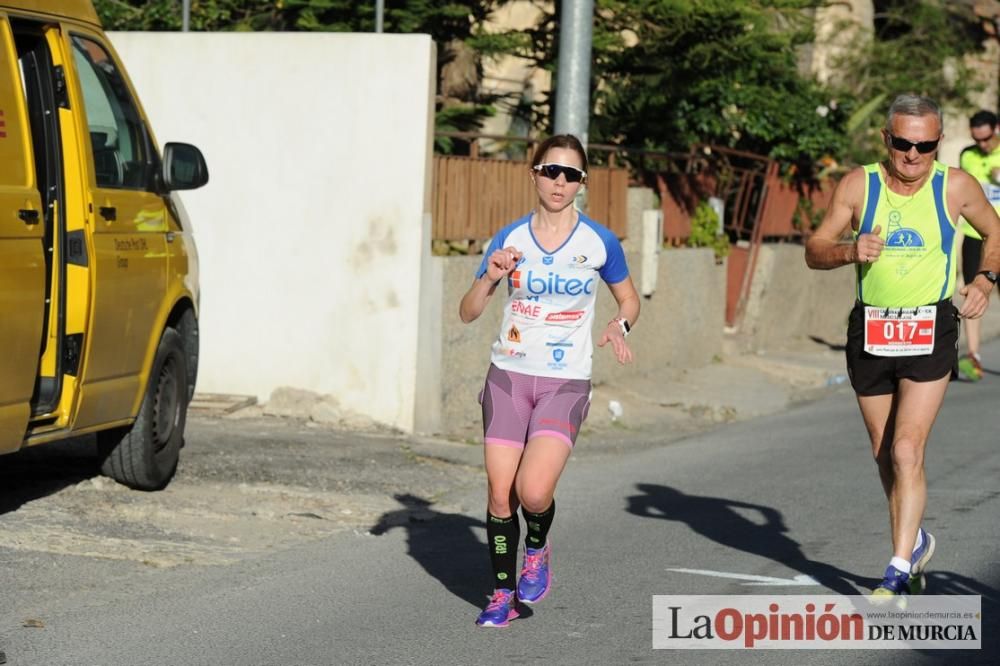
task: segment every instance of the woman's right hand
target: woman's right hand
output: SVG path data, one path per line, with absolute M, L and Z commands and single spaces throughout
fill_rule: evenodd
M 488 257 L 486 274 L 489 280 L 494 283 L 499 281 L 508 275 L 515 269 L 524 254 L 514 247 L 508 247 L 496 250 Z

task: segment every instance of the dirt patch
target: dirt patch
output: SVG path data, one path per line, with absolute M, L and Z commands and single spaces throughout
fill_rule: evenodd
M 135 492 L 97 474 L 94 442 L 87 439 L 34 448 L 4 459 L 0 474 L 5 486 L 5 505 L 0 513 L 0 528 L 12 549 L 136 561 L 160 568 L 188 564 L 220 564 L 350 529 L 365 534 L 387 515 L 398 521 L 414 497 L 425 503 L 435 503 L 443 493 L 468 483 L 483 483 L 478 469 L 413 454 L 404 439 L 392 434 L 339 432 L 295 420 L 272 418 L 211 418 L 191 416 L 178 474 L 165 491 L 151 493 Z

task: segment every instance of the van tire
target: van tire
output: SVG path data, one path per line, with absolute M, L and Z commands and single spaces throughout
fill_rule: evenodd
M 161 337 L 150 373 L 148 386 L 135 422 L 130 426 L 99 432 L 97 436 L 99 450 L 102 457 L 101 473 L 131 488 L 141 490 L 160 490 L 166 486 L 175 473 L 182 445 L 188 404 L 188 376 L 185 346 L 179 333 L 174 328 L 167 328 Z
M 177 322 L 176 327 L 182 339 L 186 355 L 188 378 L 188 404 L 192 400 L 196 385 L 199 361 L 199 331 L 198 322 L 192 310 L 187 308 Z

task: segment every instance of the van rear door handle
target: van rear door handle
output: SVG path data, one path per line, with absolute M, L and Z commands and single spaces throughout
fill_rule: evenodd
M 24 222 L 29 225 L 39 224 L 39 211 L 32 209 L 20 209 L 18 212 L 18 217 Z
M 100 215 L 107 221 L 115 221 L 117 217 L 116 207 L 110 206 L 101 206 L 99 209 Z

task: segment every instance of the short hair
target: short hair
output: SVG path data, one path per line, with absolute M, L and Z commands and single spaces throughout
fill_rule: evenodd
M 987 125 L 995 129 L 998 123 L 998 118 L 996 114 L 986 109 L 977 111 L 974 115 L 971 116 L 969 123 L 970 128 L 979 127 Z
M 572 150 L 578 153 L 581 159 L 582 166 L 581 167 L 584 172 L 588 172 L 588 160 L 586 152 L 581 142 L 576 136 L 569 134 L 560 134 L 551 136 L 542 142 L 535 151 L 532 162 L 533 167 L 541 163 L 549 149 L 554 148 L 563 148 Z
M 938 104 L 931 98 L 913 94 L 905 93 L 897 96 L 891 104 L 888 110 L 886 120 L 886 129 L 891 130 L 893 118 L 897 115 L 918 116 L 935 115 L 939 122 L 939 129 L 943 129 L 943 119 L 941 110 Z

